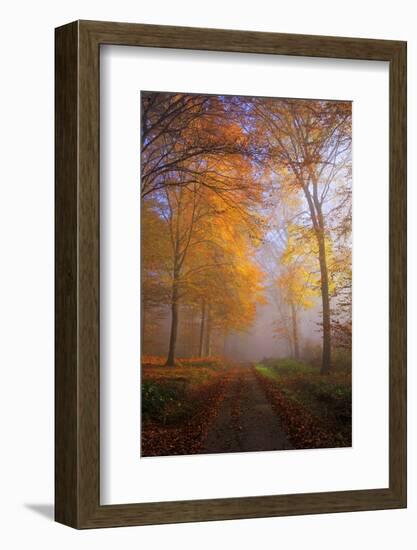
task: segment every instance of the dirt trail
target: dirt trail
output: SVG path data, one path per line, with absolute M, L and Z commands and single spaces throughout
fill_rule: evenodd
M 259 451 L 291 449 L 292 447 L 282 429 L 280 421 L 273 410 L 262 388 L 258 382 L 252 368 L 248 363 L 243 365 L 239 368 L 234 370 L 229 380 L 225 395 L 218 414 L 206 437 L 202 452 L 208 453 Z

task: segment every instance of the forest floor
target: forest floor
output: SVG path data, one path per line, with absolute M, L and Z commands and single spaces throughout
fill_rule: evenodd
M 256 376 L 275 412 L 280 417 L 289 438 L 294 448 L 301 449 L 348 447 L 352 446 L 352 385 L 350 368 L 335 369 L 331 374 L 321 375 L 319 369 L 308 364 L 290 359 L 270 359 L 256 365 L 255 370 Z
M 349 374 L 339 372 L 325 377 L 321 376 L 316 368 L 290 360 L 271 360 L 255 365 L 248 363 L 235 363 L 218 358 L 181 359 L 175 367 L 167 367 L 157 358 L 144 358 L 142 373 L 142 423 L 141 456 L 160 456 L 258 451 L 351 446 L 351 383 Z
M 254 370 L 250 364 L 241 364 L 239 368 L 233 369 L 233 375 L 229 377 L 228 382 L 221 405 L 214 421 L 209 429 L 202 449 L 202 453 L 220 453 L 276 450 L 291 449 L 292 447 L 282 427 L 281 422 L 268 399 L 265 392 L 256 378 Z

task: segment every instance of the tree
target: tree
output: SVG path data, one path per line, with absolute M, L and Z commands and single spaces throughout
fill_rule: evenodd
M 263 99 L 254 101 L 254 112 L 262 122 L 262 128 L 266 130 L 268 143 L 268 155 L 271 161 L 271 167 L 280 178 L 290 193 L 302 193 L 306 203 L 309 220 L 317 242 L 320 271 L 320 283 L 322 303 L 323 333 L 322 365 L 321 372 L 325 374 L 331 371 L 331 321 L 328 260 L 326 254 L 326 240 L 329 236 L 326 218 L 333 188 L 348 175 L 351 151 L 351 104 L 347 102 L 298 100 L 282 100 Z
M 291 325 L 291 335 L 294 358 L 298 360 L 300 356 L 298 321 L 299 313 L 304 310 L 314 307 L 320 284 L 318 272 L 316 244 L 311 230 L 291 224 L 287 230 L 287 245 L 280 258 L 280 273 L 276 280 L 282 298 L 289 308 Z
M 167 261 L 170 251 L 170 245 L 164 222 L 159 215 L 157 202 L 149 199 L 142 204 L 141 224 L 142 232 L 146 234 L 146 238 L 141 240 L 141 339 L 142 351 L 146 347 L 148 340 L 152 338 L 152 333 L 158 326 L 158 322 L 164 317 L 164 306 L 169 298 L 170 292 L 169 280 L 166 276 L 167 270 Z
M 167 365 L 174 365 L 178 326 L 179 303 L 183 295 L 187 290 L 187 277 L 190 273 L 186 269 L 186 261 L 190 251 L 195 247 L 201 244 L 201 223 L 204 217 L 208 215 L 209 209 L 204 196 L 203 190 L 196 183 L 190 187 L 178 186 L 170 188 L 166 187 L 163 192 L 165 201 L 161 201 L 160 212 L 168 227 L 168 233 L 171 245 L 171 251 L 169 263 L 169 273 L 171 280 L 171 295 L 170 299 L 171 321 Z
M 254 266 L 250 251 L 259 241 L 260 221 L 254 214 L 249 212 L 244 200 L 238 200 L 238 189 L 232 194 L 217 194 L 204 186 L 194 183 L 194 185 L 166 187 L 158 193 L 157 208 L 160 220 L 165 224 L 170 245 L 165 264 L 171 290 L 169 301 L 171 312 L 171 321 L 167 365 L 175 364 L 176 345 L 178 333 L 180 304 L 201 304 L 202 310 L 200 334 L 200 353 L 208 353 L 210 349 L 210 338 L 213 330 L 226 325 L 237 327 L 248 324 L 248 319 L 252 320 L 255 310 L 252 297 L 256 297 L 260 292 L 259 269 Z M 232 167 L 222 161 L 221 173 L 227 178 Z M 244 176 L 244 165 L 240 162 L 233 168 Z M 229 288 L 229 295 L 224 294 Z M 221 323 L 217 320 L 221 315 Z
M 201 309 L 200 340 L 199 349 L 200 356 L 210 354 L 212 331 L 228 332 L 232 330 L 244 330 L 253 320 L 256 309 L 256 303 L 260 303 L 263 289 L 261 283 L 262 275 L 254 260 L 254 251 L 259 241 L 260 226 L 255 221 L 251 225 L 240 209 L 224 204 L 223 197 L 215 195 L 204 188 L 200 189 L 200 198 L 194 214 L 194 224 L 182 216 L 181 223 L 185 223 L 187 234 L 187 249 L 180 244 L 178 249 L 183 260 L 178 273 L 176 299 L 185 303 L 199 305 Z M 187 193 L 183 188 L 174 193 Z M 194 211 L 188 206 L 189 213 Z
M 332 266 L 332 270 L 334 274 L 334 293 L 333 293 L 335 305 L 333 309 L 332 320 L 332 333 L 336 346 L 350 352 L 352 345 L 352 273 L 350 252 L 350 248 L 345 245 L 340 245 L 339 247 Z

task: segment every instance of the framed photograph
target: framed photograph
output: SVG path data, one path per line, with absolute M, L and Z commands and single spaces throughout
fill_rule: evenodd
M 399 508 L 406 507 L 406 42 L 84 21 L 76 21 L 56 30 L 56 520 L 75 529 Z

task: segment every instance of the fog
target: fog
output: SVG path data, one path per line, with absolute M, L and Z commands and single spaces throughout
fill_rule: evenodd
M 238 353 L 240 360 L 257 361 L 264 359 L 262 358 L 275 357 L 279 358 L 291 356 L 292 352 L 289 345 L 284 340 L 276 338 L 273 332 L 274 321 L 276 320 L 277 313 L 272 304 L 262 306 L 258 306 L 255 321 L 252 328 L 248 332 L 237 337 L 240 349 Z M 320 321 L 320 311 L 318 306 L 303 315 L 299 322 L 299 336 L 301 344 L 301 355 L 305 343 L 320 345 L 321 331 L 318 325 Z
M 221 356 L 239 361 L 256 362 L 268 357 L 283 358 L 293 356 L 293 351 L 288 342 L 274 333 L 274 326 L 280 313 L 274 303 L 274 297 L 268 294 L 272 281 L 266 279 L 265 284 L 266 304 L 257 304 L 254 320 L 250 327 L 243 331 L 235 332 L 225 335 L 214 328 L 212 339 L 210 354 Z M 310 310 L 301 312 L 298 318 L 298 327 L 301 357 L 310 358 L 313 350 L 319 353 L 322 335 L 321 326 L 321 307 L 317 298 L 316 303 Z M 179 312 L 178 353 L 180 357 L 194 357 L 198 355 L 200 323 L 198 309 L 183 305 Z M 142 347 L 142 353 L 148 355 L 166 355 L 168 351 L 169 331 L 171 320 L 171 316 L 168 308 L 164 308 L 159 311 L 158 319 L 152 334 L 146 335 Z

